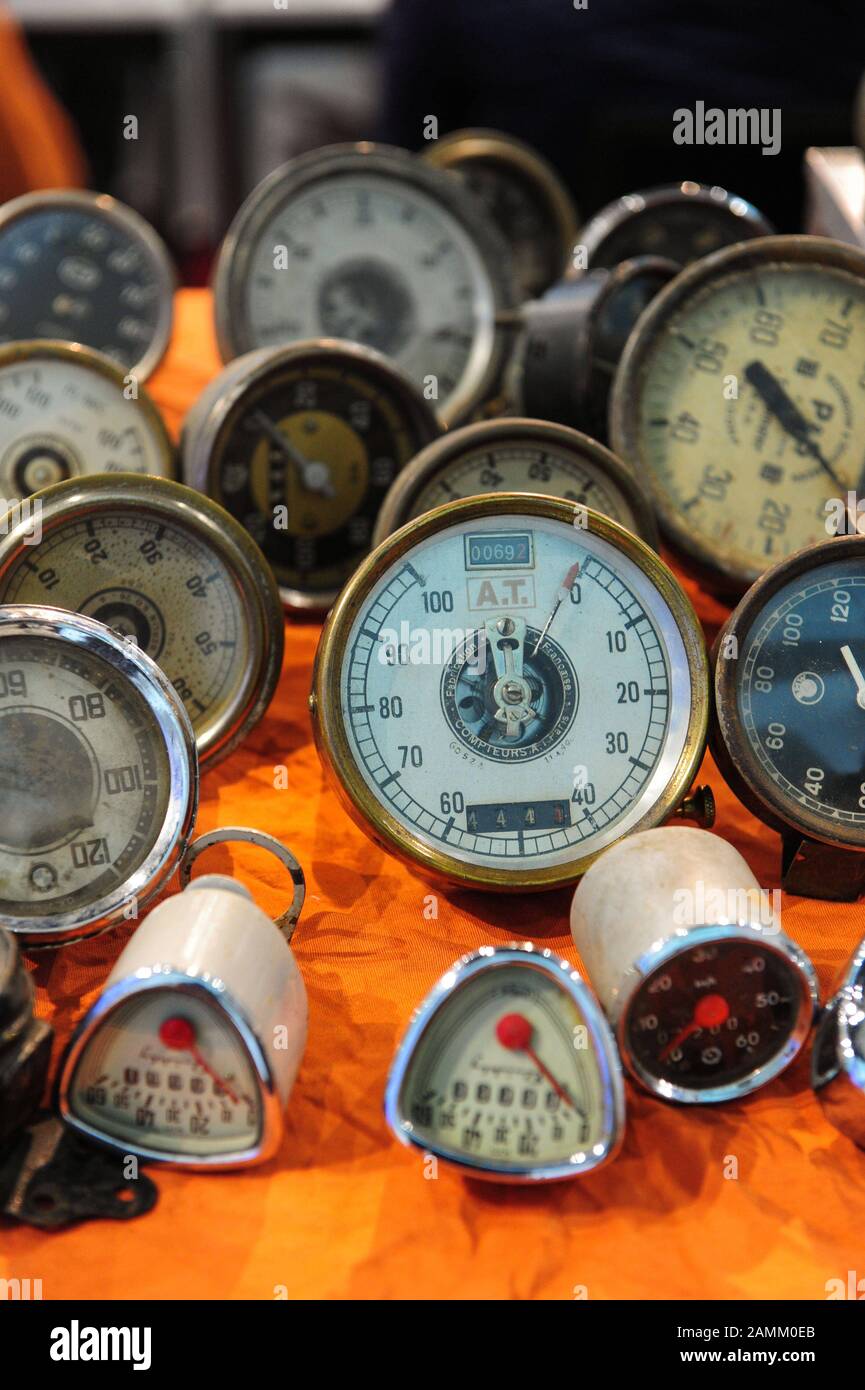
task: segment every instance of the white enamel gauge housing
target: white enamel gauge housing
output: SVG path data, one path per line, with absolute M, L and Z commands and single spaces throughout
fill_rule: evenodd
M 301 156 L 273 172 L 250 195 L 233 221 L 220 252 L 214 283 L 217 337 L 224 361 L 254 349 L 321 337 L 349 340 L 373 348 L 395 360 L 419 388 L 436 383 L 436 408 L 448 424 L 494 393 L 511 330 L 497 320 L 517 302 L 508 249 L 477 200 L 448 173 L 430 167 L 403 150 L 365 143 L 330 147 Z
M 133 644 L 91 618 L 43 606 L 6 605 L 0 609 L 0 923 L 31 946 L 61 945 L 135 918 L 169 880 L 187 844 L 197 808 L 198 772 L 193 731 L 178 695 L 156 664 Z
M 806 954 L 782 931 L 771 902 L 739 852 L 720 837 L 695 828 L 667 826 L 633 835 L 600 856 L 575 890 L 570 932 L 615 1033 L 624 1066 L 643 1087 L 664 1100 L 688 1104 L 714 1103 L 742 1098 L 777 1077 L 798 1055 L 810 1031 L 818 999 L 816 974 Z
M 376 545 L 409 520 L 450 501 L 481 494 L 522 491 L 562 497 L 592 507 L 622 524 L 657 550 L 658 536 L 651 504 L 639 481 L 609 450 L 583 433 L 549 421 L 509 418 L 481 422 L 450 431 L 420 452 L 393 482 L 380 512 L 373 540 Z
M 9 506 L 54 483 L 88 474 L 130 472 L 172 477 L 175 471 L 173 447 L 158 411 L 145 389 L 138 385 L 131 396 L 123 370 L 101 354 L 76 344 L 26 341 L 0 346 L 0 497 Z
M 637 321 L 620 362 L 609 408 L 612 449 L 638 472 L 650 488 L 662 531 L 685 559 L 717 589 L 738 595 L 773 564 L 831 533 L 831 518 L 850 492 L 861 491 L 861 444 L 865 419 L 865 251 L 815 236 L 760 237 L 725 249 L 694 263 L 658 294 Z
M 485 947 L 460 959 L 439 981 L 416 1011 L 396 1054 L 385 1094 L 385 1117 L 398 1140 L 464 1169 L 467 1175 L 513 1183 L 529 1183 L 578 1177 L 593 1171 L 616 1155 L 624 1135 L 625 1109 L 621 1069 L 612 1035 L 593 993 L 569 963 L 527 942 L 506 947 Z
M 618 524 L 576 503 L 529 494 L 504 493 L 449 503 L 404 526 L 372 553 L 343 591 L 324 628 L 316 661 L 312 705 L 318 749 L 351 816 L 382 844 L 426 872 L 468 885 L 506 889 L 553 887 L 578 877 L 600 850 L 633 829 L 660 822 L 682 802 L 702 756 L 707 722 L 707 665 L 702 635 L 692 607 L 671 572 L 648 547 Z
M 260 720 L 272 698 L 281 669 L 284 640 L 283 608 L 268 564 L 246 531 L 222 508 L 199 493 L 171 480 L 119 473 L 69 480 L 38 494 L 41 540 L 34 544 L 29 521 L 19 521 L 0 542 L 0 603 L 29 604 L 48 603 L 90 616 L 132 640 L 160 665 L 178 694 L 193 724 L 201 766 L 211 765 L 229 754 Z
M 153 372 L 167 348 L 172 328 L 175 275 L 166 247 L 151 225 L 133 210 L 108 195 L 87 191 L 50 189 L 23 195 L 0 206 L 0 342 L 37 338 L 84 343 L 102 353 L 142 380 Z
M 138 929 L 118 959 L 101 996 L 79 1025 L 61 1067 L 57 1104 L 67 1124 L 92 1139 L 147 1160 L 204 1171 L 247 1166 L 271 1157 L 280 1143 L 285 1108 L 303 1054 L 307 1029 L 307 1000 L 303 980 L 288 941 L 234 878 L 208 874 L 158 906 Z

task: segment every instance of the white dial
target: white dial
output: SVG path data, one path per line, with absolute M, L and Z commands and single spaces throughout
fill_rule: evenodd
M 420 522 L 417 543 L 392 542 L 396 554 L 364 596 L 350 595 L 352 613 L 339 668 L 339 724 L 345 731 L 349 756 L 337 762 L 356 808 L 376 823 L 382 813 L 399 827 L 395 837 L 467 866 L 535 872 L 570 864 L 612 842 L 650 811 L 669 787 L 685 748 L 691 717 L 691 670 L 679 621 L 651 576 L 625 551 L 638 543 L 591 512 L 589 531 L 553 517 L 558 503 L 509 496 L 491 501 L 452 504 L 453 521 L 441 510 Z M 326 660 L 319 669 L 317 700 L 328 675 Z
M 11 502 L 65 479 L 90 473 L 117 472 L 164 474 L 170 472 L 166 434 L 138 399 L 128 399 L 114 377 L 74 359 L 74 352 L 53 356 L 48 351 L 0 364 L 0 496 Z
M 165 1153 L 207 1156 L 253 1148 L 258 1143 L 262 1122 L 259 1086 L 248 1055 L 233 1025 L 221 1009 L 203 995 L 155 988 L 138 993 L 109 1013 L 90 1039 L 77 1064 L 69 1092 L 69 1106 L 73 1117 L 109 1136 Z

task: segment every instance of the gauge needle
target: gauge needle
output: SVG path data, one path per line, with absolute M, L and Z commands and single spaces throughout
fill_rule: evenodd
M 711 994 L 701 997 L 695 1008 L 693 1019 L 663 1048 L 659 1055 L 659 1060 L 664 1061 L 694 1033 L 699 1029 L 719 1027 L 727 1020 L 730 1012 L 728 1002 L 720 994 Z
M 216 1073 L 203 1056 L 197 1046 L 194 1026 L 187 1018 L 176 1016 L 164 1020 L 159 1029 L 159 1038 L 163 1045 L 173 1050 L 188 1051 L 194 1060 L 229 1097 L 236 1104 L 240 1104 L 240 1099 L 226 1082 Z
M 538 716 L 531 704 L 531 687 L 525 676 L 523 662 L 526 631 L 525 619 L 505 616 L 488 620 L 485 625 L 487 639 L 492 652 L 497 678 L 493 691 L 496 706 L 495 719 L 505 725 L 505 738 L 519 738 L 524 726 Z
M 857 686 L 857 703 L 860 708 L 865 708 L 865 677 L 848 644 L 840 648 L 841 654 Z
M 768 409 L 778 420 L 784 430 L 798 443 L 802 444 L 832 479 L 838 488 L 844 491 L 845 486 L 821 451 L 818 445 L 811 437 L 811 431 L 815 428 L 806 418 L 778 380 L 761 361 L 754 360 L 745 367 L 745 378 L 754 387 Z
M 577 1111 L 576 1105 L 569 1094 L 540 1059 L 532 1046 L 532 1041 L 534 1030 L 530 1022 L 524 1015 L 514 1013 L 501 1016 L 496 1025 L 496 1035 L 499 1042 L 509 1050 L 524 1052 L 560 1098 Z
M 562 603 L 569 598 L 574 584 L 580 573 L 580 565 L 578 561 L 570 567 L 559 589 L 551 612 L 540 634 L 533 650 L 532 655 L 536 654 L 553 622 Z
M 328 466 L 324 463 L 308 460 L 286 435 L 263 411 L 259 410 L 250 416 L 251 420 L 258 425 L 288 459 L 295 464 L 300 471 L 302 483 L 308 490 L 332 497 L 334 493 Z

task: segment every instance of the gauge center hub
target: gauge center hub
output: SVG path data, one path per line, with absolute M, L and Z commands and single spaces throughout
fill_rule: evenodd
M 81 462 L 76 453 L 66 441 L 54 435 L 29 435 L 15 439 L 0 463 L 0 472 L 13 477 L 19 496 L 23 497 L 83 472 Z
M 124 637 L 133 638 L 140 649 L 157 661 L 160 657 L 164 648 L 166 637 L 166 624 L 160 608 L 146 595 L 129 587 L 121 586 L 98 591 L 87 598 L 79 607 L 78 611 L 99 621 Z
M 391 265 L 377 259 L 364 257 L 341 263 L 324 276 L 318 295 L 318 310 L 322 330 L 326 335 L 363 343 L 391 356 L 398 355 L 416 332 L 414 298 L 409 287 Z

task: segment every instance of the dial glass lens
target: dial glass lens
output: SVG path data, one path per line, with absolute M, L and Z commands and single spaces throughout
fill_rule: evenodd
M 232 1024 L 217 1006 L 201 997 L 168 989 L 153 989 L 137 994 L 113 1010 L 97 1028 L 78 1061 L 68 1094 L 72 1115 L 106 1135 L 161 1152 L 205 1157 L 254 1148 L 261 1136 L 262 1114 L 259 1088 L 250 1059 Z
M 822 818 L 830 830 L 842 835 L 845 827 L 865 826 L 865 768 L 862 761 L 861 736 L 865 723 L 865 563 L 853 559 L 842 564 L 826 563 L 795 578 L 773 595 L 742 643 L 737 670 L 737 709 L 753 756 L 782 798 Z
M 641 449 L 652 484 L 699 544 L 728 563 L 753 575 L 799 548 L 827 537 L 826 502 L 858 487 L 861 470 L 861 441 L 865 417 L 865 280 L 829 267 L 768 265 L 752 270 L 728 274 L 699 289 L 664 324 L 647 353 L 638 406 Z
M 583 1015 L 571 995 L 546 973 L 529 967 L 502 964 L 466 980 L 438 1010 L 419 1040 L 405 1074 L 399 1100 L 400 1113 L 411 1122 L 413 1139 L 447 1156 L 495 1166 L 522 1167 L 569 1162 L 571 1156 L 608 1140 L 604 1087 L 595 1051 L 585 1043 L 587 1029 Z
M 468 450 L 442 467 L 441 471 L 432 477 L 414 499 L 408 518 L 421 515 L 434 507 L 459 498 L 493 492 L 531 492 L 562 497 L 592 507 L 632 530 L 638 529 L 633 510 L 619 487 L 592 461 L 571 453 L 528 440 L 524 443 L 505 444 Z
M 3 816 L 0 836 L 0 914 L 26 918 L 72 911 L 115 891 L 148 857 L 164 824 L 170 791 L 167 749 L 155 717 L 144 697 L 102 658 L 57 638 L 11 635 L 0 640 L 0 801 L 15 812 Z
M 251 385 L 222 427 L 211 457 L 209 490 L 259 543 L 281 586 L 310 593 L 339 589 L 369 549 L 373 527 L 386 491 L 399 471 L 435 432 L 433 422 L 427 428 L 379 374 L 368 375 L 353 364 L 306 363 L 273 373 Z
M 785 1046 L 798 1017 L 802 991 L 795 972 L 782 956 L 751 942 L 732 941 L 702 944 L 678 953 L 647 977 L 630 1003 L 626 1027 L 628 1047 L 640 1071 L 653 1078 L 685 1089 L 706 1090 L 739 1081 L 768 1064 Z
M 163 443 L 153 432 L 141 407 L 133 400 L 127 400 L 116 384 L 100 373 L 70 360 L 39 357 L 0 366 L 0 495 L 7 499 L 23 498 L 56 482 L 90 473 L 125 472 L 164 474 L 167 466 Z
M 656 255 L 671 259 L 684 266 L 723 247 L 757 235 L 766 227 L 755 229 L 753 223 L 720 204 L 708 204 L 686 197 L 633 212 L 610 230 L 591 254 L 591 267 L 614 267 L 624 260 L 643 255 Z
M 515 510 L 513 515 L 480 516 L 455 522 L 421 540 L 385 571 L 359 608 L 349 634 L 340 683 L 341 708 L 352 757 L 374 799 L 419 842 L 471 864 L 515 869 L 559 865 L 610 842 L 648 810 L 667 787 L 684 745 L 690 708 L 690 674 L 684 647 L 673 613 L 646 574 L 612 544 L 587 530 Z
M 181 698 L 197 734 L 208 728 L 236 703 L 247 680 L 251 660 L 249 611 L 236 581 L 217 552 L 190 528 L 175 524 L 140 502 L 117 508 L 90 508 L 45 529 L 41 545 L 24 547 L 0 580 L 0 600 L 7 603 L 51 604 L 84 614 L 129 637 L 161 666 Z
M 155 338 L 160 322 L 164 289 L 159 271 L 145 244 L 116 223 L 87 209 L 55 206 L 24 213 L 0 230 L 0 342 L 37 338 L 82 342 L 131 369 L 140 361 Z
M 395 360 L 418 386 L 423 387 L 431 376 L 437 379 L 439 409 L 451 409 L 486 368 L 493 349 L 495 305 L 490 279 L 472 239 L 446 207 L 407 181 L 364 173 L 321 178 L 292 197 L 258 234 L 251 252 L 243 302 L 250 346 L 271 346 L 319 336 L 345 339 L 374 348 Z M 275 269 L 276 248 L 285 248 L 288 269 Z

